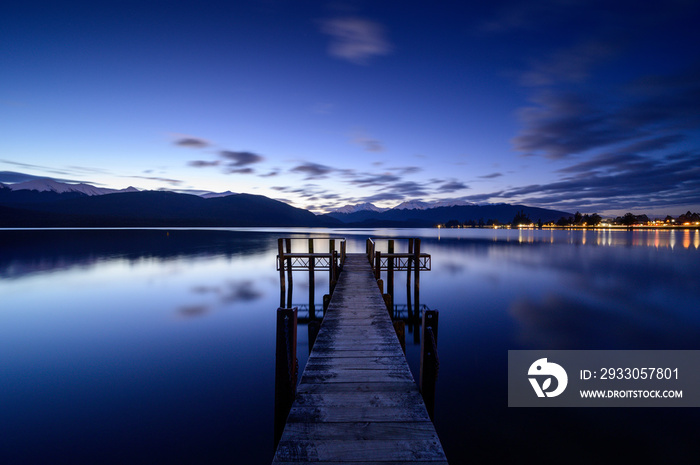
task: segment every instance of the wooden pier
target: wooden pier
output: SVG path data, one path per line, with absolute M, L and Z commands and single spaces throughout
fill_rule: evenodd
M 327 311 L 301 379 L 273 460 L 277 464 L 311 462 L 328 464 L 342 462 L 372 464 L 432 463 L 446 464 L 447 460 L 419 390 L 410 371 L 387 309 L 387 303 L 380 290 L 374 271 L 366 254 L 344 254 L 344 263 L 337 279 Z M 292 373 L 293 367 L 279 363 L 283 373 Z

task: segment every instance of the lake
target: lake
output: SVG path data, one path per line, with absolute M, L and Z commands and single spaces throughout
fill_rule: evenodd
M 366 237 L 376 237 L 379 250 L 386 251 L 386 237 L 394 237 L 401 251 L 408 237 L 422 237 L 422 251 L 432 255 L 432 271 L 421 273 L 421 304 L 440 311 L 439 342 L 440 369 L 436 392 L 435 425 L 451 464 L 532 458 L 545 463 L 580 463 L 620 463 L 641 451 L 648 460 L 686 462 L 696 456 L 697 410 L 688 408 L 507 408 L 507 351 L 515 349 L 700 349 L 700 230 L 608 231 L 452 229 L 306 230 L 302 229 L 125 230 L 0 230 L 0 463 L 251 463 L 268 464 L 273 456 L 275 313 L 280 301 L 279 275 L 275 268 L 278 237 L 345 236 L 349 252 L 364 252 Z M 294 303 L 308 304 L 308 273 L 294 273 Z M 308 332 L 300 324 L 298 351 L 301 372 L 308 356 Z M 419 348 L 407 334 L 407 359 L 417 379 Z M 328 292 L 328 273 L 317 272 L 315 302 Z M 401 304 L 405 280 L 398 274 L 396 303 Z

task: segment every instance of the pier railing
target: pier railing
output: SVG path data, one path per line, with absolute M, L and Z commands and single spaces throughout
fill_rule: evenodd
M 316 271 L 329 271 L 329 297 L 332 292 L 346 257 L 346 239 L 339 237 L 312 237 L 310 238 L 278 238 L 278 251 L 276 267 L 280 277 L 280 307 L 291 308 L 293 291 L 293 271 L 300 271 L 307 270 L 309 274 L 309 307 L 314 309 L 315 281 L 314 276 Z M 292 241 L 304 241 L 308 244 L 304 248 L 309 252 L 292 252 Z M 328 252 L 315 252 L 315 243 L 328 241 Z

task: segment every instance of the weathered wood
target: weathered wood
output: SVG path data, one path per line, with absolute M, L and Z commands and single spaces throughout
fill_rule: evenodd
M 406 350 L 405 341 L 405 322 L 402 320 L 397 320 L 393 322 L 394 329 L 398 338 L 402 349 L 404 354 Z
M 407 363 L 369 262 L 364 255 L 348 254 L 305 369 L 297 389 L 297 396 L 275 455 L 274 463 L 297 463 L 301 462 L 338 463 L 447 463 L 443 450 Z M 368 251 L 373 246 L 367 242 Z
M 288 414 L 295 399 L 298 375 L 297 346 L 297 308 L 288 309 L 278 308 L 276 324 L 276 352 L 275 375 L 275 445 L 280 440 Z
M 313 258 L 309 260 L 309 317 L 313 320 L 315 317 L 315 278 L 314 273 L 315 261 Z M 314 251 L 314 242 L 313 238 L 308 238 L 308 250 L 310 255 L 313 255 Z
M 285 287 L 284 260 L 284 239 L 279 237 L 278 242 L 278 258 L 279 262 L 280 282 L 280 307 L 285 307 Z
M 291 257 L 287 257 L 287 279 L 288 283 L 287 298 L 287 308 L 292 308 L 293 281 L 292 266 L 292 261 Z M 291 238 L 286 238 L 285 240 L 287 252 L 291 253 L 292 249 L 291 244 Z
M 391 301 L 394 302 L 394 258 L 390 256 L 386 259 L 388 260 L 387 267 L 387 292 L 391 297 Z M 388 240 L 388 255 L 394 254 L 394 240 Z
M 419 387 L 429 414 L 432 420 L 434 413 L 435 387 L 439 368 L 439 361 L 437 349 L 438 321 L 439 312 L 435 310 L 427 310 L 423 313 L 422 326 L 422 330 Z
M 409 257 L 407 261 L 407 273 L 406 282 L 407 302 L 407 306 L 408 310 L 409 318 L 413 317 L 417 315 L 418 308 L 417 306 L 415 314 L 412 309 L 411 286 L 411 276 L 412 260 L 411 256 L 413 255 L 414 238 L 409 238 L 408 243 L 408 251 Z

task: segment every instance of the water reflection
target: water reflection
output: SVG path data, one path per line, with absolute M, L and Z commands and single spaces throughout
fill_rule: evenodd
M 451 464 L 537 456 L 540 463 L 559 463 L 561 452 L 592 463 L 604 462 L 595 448 L 581 448 L 580 443 L 610 445 L 606 457 L 624 464 L 625 451 L 643 441 L 648 458 L 663 462 L 671 440 L 677 462 L 684 462 L 695 449 L 695 416 L 682 409 L 508 409 L 505 374 L 509 349 L 700 349 L 700 276 L 696 272 L 700 242 L 700 231 L 427 230 L 395 229 L 318 231 L 297 229 L 291 232 L 145 230 L 141 231 L 0 231 L 0 438 L 2 463 L 54 463 L 59 456 L 68 463 L 269 463 L 272 456 L 273 430 L 275 308 L 279 306 L 279 274 L 275 271 L 276 237 L 346 236 L 349 252 L 364 252 L 366 237 L 422 237 L 422 250 L 432 255 L 432 272 L 421 274 L 421 301 L 440 311 L 440 369 L 436 398 L 436 427 Z M 307 272 L 295 275 L 296 301 L 303 304 L 309 289 Z M 308 355 L 308 327 L 298 328 L 300 371 Z M 407 359 L 416 375 L 420 348 L 407 337 Z M 328 290 L 328 272 L 316 273 L 316 303 Z M 538 448 L 543 436 L 559 446 L 548 453 Z M 397 297 L 407 284 L 404 273 L 396 273 Z
M 98 229 L 94 230 L 0 230 L 0 278 L 16 278 L 35 273 L 46 273 L 65 270 L 75 267 L 89 267 L 101 262 L 116 259 L 122 259 L 132 262 L 151 259 L 162 260 L 176 260 L 182 257 L 192 258 L 219 255 L 230 257 L 258 254 L 270 249 L 275 237 L 267 234 L 255 234 L 222 230 L 171 230 L 149 229 L 145 230 L 117 229 L 109 230 Z

